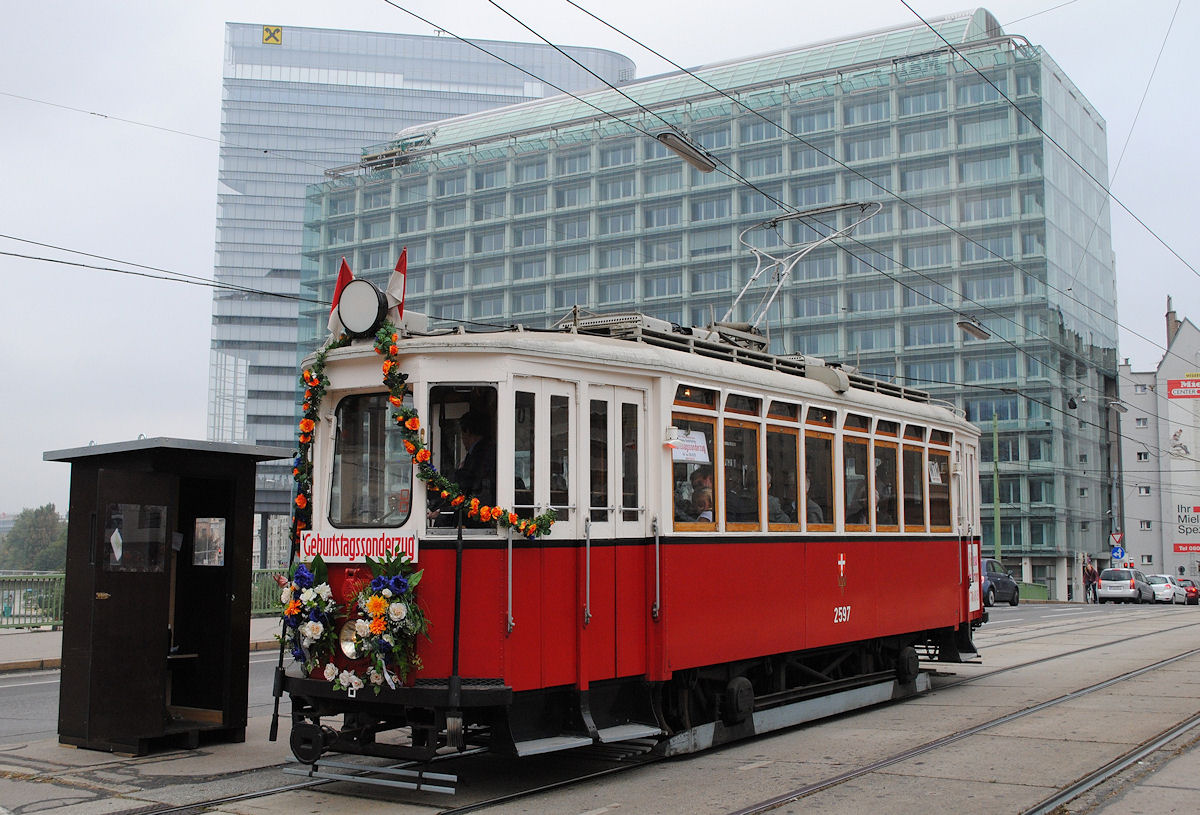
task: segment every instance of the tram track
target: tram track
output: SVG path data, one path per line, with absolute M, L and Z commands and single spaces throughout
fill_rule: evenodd
M 1109 629 L 1116 623 L 1128 622 L 1137 620 L 1137 612 L 1117 613 L 1110 617 L 1106 617 L 1101 621 L 1085 625 L 1072 627 L 1069 621 L 1053 621 L 1038 625 L 1036 632 L 1008 638 L 1004 633 L 998 633 L 992 637 L 988 637 L 985 641 L 987 649 L 1029 642 L 1064 633 L 1078 632 L 1083 633 L 1088 631 Z M 1200 618 L 1193 623 L 1200 626 Z
M 949 746 L 964 739 L 1105 689 L 1200 654 L 1199 648 L 1175 655 L 1025 708 L 958 731 L 826 779 L 805 785 L 734 811 L 728 815 L 754 815 L 767 812 L 914 758 Z M 1129 751 L 1028 810 L 1026 815 L 1043 815 L 1113 776 L 1125 768 L 1195 727 L 1200 726 L 1200 712 L 1179 724 L 1165 730 L 1148 741 Z M 960 685 L 1000 673 L 1028 667 L 1093 649 L 1086 648 L 1004 668 L 940 686 L 938 690 Z

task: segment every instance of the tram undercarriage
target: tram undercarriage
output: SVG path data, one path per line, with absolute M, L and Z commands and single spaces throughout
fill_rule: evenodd
M 283 682 L 293 701 L 291 747 L 297 759 L 310 765 L 329 752 L 369 755 L 405 760 L 427 761 L 440 751 L 482 748 L 521 756 L 599 744 L 653 738 L 656 751 L 671 754 L 690 752 L 928 690 L 929 678 L 919 670 L 920 659 L 957 663 L 977 656 L 968 624 L 958 627 L 863 641 L 679 671 L 667 682 L 651 683 L 637 677 L 594 683 L 586 692 L 567 686 L 517 693 L 497 681 L 463 679 L 457 691 L 458 706 L 448 705 L 449 683 L 428 681 L 376 694 L 366 688 L 352 699 L 319 680 L 288 677 Z M 341 716 L 340 728 L 328 723 Z

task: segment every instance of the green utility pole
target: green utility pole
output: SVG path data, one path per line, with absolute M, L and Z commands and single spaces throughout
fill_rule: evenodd
M 996 560 L 1001 561 L 1001 554 L 999 490 L 998 445 L 998 419 L 994 411 L 992 425 L 993 457 L 993 522 L 994 556 Z

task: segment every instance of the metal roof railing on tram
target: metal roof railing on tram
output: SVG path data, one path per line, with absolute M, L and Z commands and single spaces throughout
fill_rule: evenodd
M 843 371 L 852 387 L 915 402 L 929 404 L 934 402 L 927 392 L 898 385 L 862 375 L 853 368 L 802 355 L 779 356 L 754 347 L 752 343 L 740 344 L 747 336 L 736 329 L 719 326 L 708 328 L 688 328 L 642 314 L 629 312 L 601 315 L 582 315 L 574 310 L 555 324 L 556 328 L 596 336 L 606 336 L 742 364 L 757 368 L 811 378 L 808 374 L 809 367 L 829 368 Z

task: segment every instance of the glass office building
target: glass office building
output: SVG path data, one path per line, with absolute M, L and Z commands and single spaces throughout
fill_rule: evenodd
M 525 73 L 453 38 L 229 23 L 226 27 L 219 176 L 215 277 L 221 286 L 214 294 L 209 386 L 208 439 L 294 447 L 300 264 L 306 186 L 323 178 L 326 168 L 358 161 L 363 147 L 416 124 L 558 94 L 551 84 L 573 91 L 602 83 L 546 45 L 481 41 L 480 46 L 529 72 Z M 261 465 L 255 503 L 261 513 L 289 513 L 293 489 L 290 465 Z M 633 75 L 633 62 L 615 53 L 591 48 L 567 48 L 568 52 L 609 81 L 623 81 Z
M 411 128 L 368 150 L 358 169 L 310 189 L 303 288 L 328 301 L 341 255 L 382 283 L 402 246 L 409 248 L 409 303 L 438 321 L 547 325 L 576 305 L 593 310 L 637 309 L 672 322 L 702 326 L 721 319 L 755 268 L 754 255 L 738 241 L 742 230 L 781 214 L 846 202 L 879 202 L 883 209 L 848 238 L 817 248 L 800 261 L 767 316 L 771 351 L 835 359 L 952 401 L 984 428 L 985 550 L 999 544 L 1006 564 L 1065 598 L 1070 566 L 1079 554 L 1106 551 L 1112 516 L 1115 456 L 1108 431 L 1116 376 L 1115 276 L 1106 197 L 1105 123 L 1044 50 L 1002 30 L 989 12 L 979 10 L 920 23 L 721 64 L 642 80 L 573 97 L 565 96 Z M 836 222 L 825 216 L 749 231 L 745 240 L 778 256 L 830 230 Z M 674 127 L 718 160 L 717 172 L 700 173 L 650 136 Z M 325 312 L 303 309 L 301 335 L 308 347 L 324 336 Z M 731 317 L 745 321 L 770 281 L 762 279 Z M 983 340 L 959 329 L 960 320 L 987 329 Z

